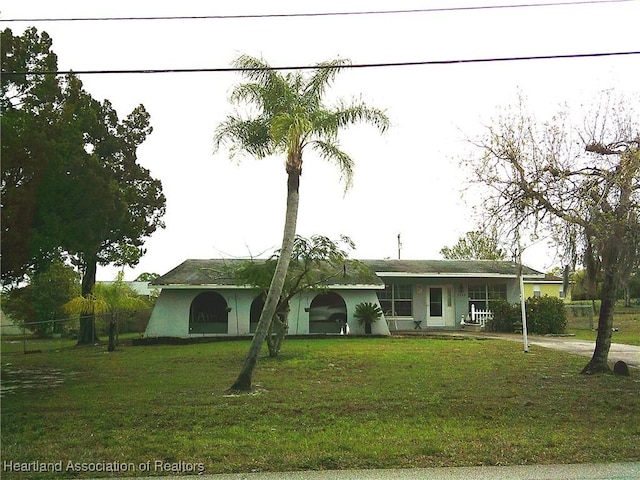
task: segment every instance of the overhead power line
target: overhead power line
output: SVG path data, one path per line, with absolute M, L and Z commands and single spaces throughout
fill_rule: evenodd
M 372 15 L 404 14 L 487 10 L 525 8 L 571 6 L 580 5 L 625 3 L 639 0 L 577 0 L 564 2 L 527 3 L 508 5 L 485 5 L 454 7 L 443 7 L 416 9 L 369 11 L 299 13 L 253 14 L 223 15 L 164 16 L 113 17 L 83 17 L 61 18 L 24 18 L 0 19 L 0 22 L 66 22 L 89 21 L 127 21 L 178 20 L 237 19 L 291 18 Z
M 1 75 L 59 75 L 74 74 L 78 75 L 101 74 L 157 74 L 180 73 L 220 73 L 267 70 L 287 71 L 334 68 L 329 66 L 317 65 L 304 65 L 300 66 L 282 66 L 258 68 L 243 68 L 231 67 L 209 68 L 145 69 L 101 70 L 67 70 L 45 71 L 2 71 Z M 640 51 L 623 51 L 621 52 L 613 52 L 555 55 L 500 57 L 468 59 L 397 62 L 350 64 L 341 66 L 340 68 L 347 69 L 397 67 L 464 64 L 502 62 L 541 60 L 570 59 L 638 55 Z

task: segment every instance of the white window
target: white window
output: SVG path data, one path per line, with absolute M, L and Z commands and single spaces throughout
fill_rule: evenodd
M 496 300 L 507 300 L 507 284 L 472 284 L 468 286 L 469 311 L 471 311 L 471 305 L 475 305 L 475 309 L 485 311 L 483 310 L 491 309 L 491 301 Z
M 413 284 L 392 284 L 390 285 L 385 285 L 385 290 L 378 292 L 379 303 L 386 316 L 399 316 L 412 317 L 412 312 Z

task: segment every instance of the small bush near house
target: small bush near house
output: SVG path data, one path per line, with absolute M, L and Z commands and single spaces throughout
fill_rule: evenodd
M 521 324 L 521 316 L 519 304 L 511 304 L 504 300 L 491 301 L 491 310 L 494 318 L 486 322 L 486 330 L 494 332 L 504 332 L 511 333 L 515 331 L 515 326 Z
M 530 333 L 535 334 L 557 334 L 564 333 L 567 325 L 567 317 L 564 304 L 562 300 L 554 297 L 545 296 L 543 297 L 531 297 L 526 300 L 527 326 Z M 509 304 L 507 301 L 491 301 L 491 309 L 493 313 L 493 319 L 487 322 L 486 327 L 486 331 L 513 333 L 516 327 L 521 328 L 521 308 L 519 304 Z
M 567 325 L 567 318 L 564 303 L 561 299 L 547 296 L 541 297 L 531 297 L 527 299 L 526 303 L 527 323 L 528 331 L 534 334 L 557 334 L 564 333 Z
M 355 310 L 354 317 L 358 319 L 361 325 L 370 326 L 382 317 L 383 313 L 380 307 L 376 304 L 369 302 L 362 302 L 356 305 Z

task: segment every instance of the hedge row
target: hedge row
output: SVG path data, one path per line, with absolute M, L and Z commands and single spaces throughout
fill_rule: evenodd
M 530 297 L 525 301 L 527 320 L 527 331 L 533 334 L 559 334 L 565 332 L 567 322 L 567 318 L 564 303 L 561 299 L 554 297 L 544 296 L 542 297 Z M 513 332 L 522 328 L 521 308 L 520 304 L 510 304 L 505 301 L 491 301 L 491 308 L 494 318 L 486 323 L 486 331 L 503 332 Z

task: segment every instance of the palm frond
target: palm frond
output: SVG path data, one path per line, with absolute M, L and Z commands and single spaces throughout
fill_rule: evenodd
M 253 103 L 266 113 L 271 113 L 275 114 L 286 109 L 291 97 L 292 83 L 291 74 L 284 76 L 279 72 L 273 69 L 266 61 L 247 55 L 242 55 L 235 60 L 233 64 L 235 68 L 243 69 L 241 74 L 253 82 L 248 84 L 237 86 L 232 95 L 232 99 L 242 100 Z
M 247 55 L 241 55 L 232 62 L 233 67 L 241 70 L 241 74 L 255 83 L 264 85 L 278 82 L 279 73 L 275 70 L 263 59 Z
M 290 112 L 284 112 L 273 117 L 271 124 L 270 133 L 273 140 L 274 146 L 287 148 L 287 150 L 296 149 L 300 149 L 304 147 L 305 140 L 309 132 L 313 130 L 313 125 L 308 116 L 298 110 Z
M 351 65 L 351 61 L 347 59 L 335 59 L 329 61 L 317 63 L 317 68 L 307 82 L 303 93 L 306 99 L 318 104 L 322 98 L 328 86 L 332 84 L 337 74 L 346 66 Z
M 232 116 L 228 116 L 226 120 L 219 124 L 214 133 L 214 154 L 218 151 L 221 145 L 229 145 L 229 149 L 230 157 L 234 157 L 238 153 L 245 152 L 258 158 L 263 158 L 273 152 L 273 146 L 269 128 L 269 124 L 265 119 L 261 117 L 245 120 Z
M 263 103 L 263 99 L 265 94 L 263 86 L 257 83 L 243 83 L 235 86 L 229 97 L 230 101 L 235 104 L 246 103 L 252 103 L 259 106 Z
M 341 103 L 338 107 L 330 111 L 325 109 L 317 109 L 312 114 L 313 132 L 316 136 L 321 137 L 335 138 L 340 130 L 357 123 L 366 123 L 374 126 L 383 134 L 388 128 L 390 122 L 384 111 L 366 106 L 364 103 L 355 103 L 348 105 Z
M 389 126 L 389 120 L 384 111 L 366 106 L 363 101 L 341 102 L 334 109 L 323 105 L 324 94 L 342 68 L 350 64 L 349 60 L 337 59 L 317 64 L 317 68 L 308 77 L 299 71 L 284 74 L 273 69 L 262 59 L 242 54 L 234 63 L 234 67 L 242 69 L 242 73 L 249 81 L 234 88 L 230 99 L 237 104 L 242 103 L 255 108 L 246 120 L 234 114 L 219 125 L 214 134 L 214 152 L 222 145 L 228 145 L 232 158 L 236 153 L 245 152 L 260 158 L 279 151 L 286 151 L 289 158 L 295 158 L 301 168 L 303 150 L 307 144 L 318 150 L 321 156 L 339 167 L 346 190 L 350 189 L 354 167 L 352 159 L 340 149 L 337 141 L 338 133 L 341 129 L 355 123 L 369 123 L 384 133 Z
M 389 119 L 384 111 L 376 108 L 369 107 L 361 101 L 357 103 L 352 103 L 348 105 L 344 103 L 340 103 L 338 107 L 334 112 L 336 125 L 338 129 L 357 123 L 366 123 L 375 126 L 382 133 L 386 132 L 390 125 Z
M 338 143 L 335 141 L 321 140 L 314 140 L 308 143 L 311 146 L 316 150 L 317 150 L 321 157 L 335 164 L 338 168 L 340 172 L 340 179 L 345 187 L 345 193 L 351 188 L 352 184 L 355 164 L 351 157 L 347 153 L 340 149 Z
M 330 111 L 325 108 L 318 108 L 310 113 L 310 120 L 312 124 L 312 130 L 308 135 L 313 135 L 319 138 L 323 138 L 336 139 L 339 129 L 338 118 L 335 114 L 335 112 Z

